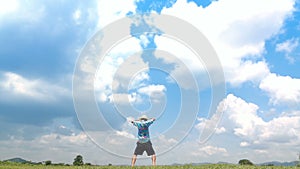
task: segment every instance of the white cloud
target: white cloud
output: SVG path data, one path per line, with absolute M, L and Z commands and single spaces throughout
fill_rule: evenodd
M 144 34 L 140 35 L 141 46 L 142 45 L 144 47 L 146 47 L 150 42 L 148 38 L 149 35 L 145 35 Z
M 285 52 L 285 58 L 290 62 L 288 63 L 293 63 L 295 62 L 295 58 L 294 58 L 291 56 L 290 56 L 293 51 L 298 47 L 299 43 L 299 39 L 297 38 L 291 38 L 293 39 L 289 39 L 283 42 L 276 45 L 276 51 L 281 52 Z
M 198 121 L 199 123 L 195 125 L 195 128 L 200 132 L 202 132 L 204 129 L 209 128 L 213 128 L 216 135 L 217 134 L 221 134 L 226 132 L 226 129 L 223 127 L 219 127 L 215 125 L 217 125 L 216 121 L 218 121 L 217 116 L 214 116 L 210 119 L 202 118 L 198 118 Z
M 198 84 L 206 87 L 210 84 L 206 81 L 209 81 L 206 76 L 196 76 L 201 73 L 206 74 L 204 67 L 200 59 L 191 51 L 177 41 L 172 41 L 164 37 L 157 37 L 156 42 L 158 46 L 158 50 L 156 50 L 154 54 L 157 59 L 162 60 L 166 64 L 172 65 L 173 69 L 170 71 L 166 70 L 169 74 L 169 77 L 167 77 L 167 81 L 170 83 L 176 82 L 181 88 L 197 90 L 196 84 L 198 78 L 202 80 Z M 205 84 L 201 83 L 201 82 L 205 82 Z
M 10 21 L 17 22 L 22 21 L 23 25 L 25 21 L 25 23 L 30 24 L 36 23 L 42 20 L 45 16 L 46 9 L 44 5 L 45 4 L 41 4 L 32 2 L 15 0 L 10 0 L 12 1 L 0 1 L 0 23 L 1 25 L 1 21 Z
M 150 96 L 156 99 L 156 100 L 163 96 L 166 89 L 163 85 L 148 85 L 147 82 L 149 80 L 148 69 L 148 64 L 144 62 L 142 58 L 136 54 L 140 49 L 138 44 L 138 40 L 131 38 L 116 46 L 106 55 L 98 69 L 95 80 L 95 90 L 99 101 L 104 102 L 110 99 L 110 102 L 114 102 L 122 104 L 128 104 L 128 101 L 137 103 L 141 102 L 141 95 L 145 95 Z M 92 60 L 91 63 L 85 61 L 84 67 L 90 67 L 89 65 L 93 66 Z M 130 92 L 127 90 L 135 90 L 137 91 Z M 128 46 L 132 46 L 129 49 Z
M 266 121 L 258 115 L 259 107 L 253 103 L 249 103 L 242 99 L 231 94 L 219 104 L 224 104 L 224 113 L 220 123 L 219 122 L 218 128 L 224 128 L 227 133 L 220 135 L 214 135 L 209 142 L 214 144 L 219 143 L 219 146 L 223 146 L 227 148 L 229 155 L 234 155 L 242 149 L 236 148 L 228 148 L 226 147 L 238 146 L 241 148 L 247 148 L 248 153 L 245 153 L 258 161 L 270 160 L 274 160 L 274 158 L 283 159 L 281 160 L 288 159 L 293 156 L 286 157 L 281 155 L 284 152 L 294 153 L 294 147 L 299 145 L 300 141 L 300 116 L 299 111 L 292 111 L 288 113 L 283 112 L 279 116 L 268 121 Z M 197 129 L 201 129 L 201 126 L 210 124 L 215 120 L 214 116 L 210 119 L 201 119 L 197 125 Z M 219 140 L 231 138 L 232 144 L 229 144 Z M 261 160 L 259 155 L 263 155 L 266 153 L 273 154 Z M 278 147 L 285 151 L 274 150 L 274 147 Z M 238 155 L 237 158 L 241 158 Z
M 60 125 L 56 127 L 55 132 L 56 133 L 63 135 L 65 135 L 74 136 L 75 134 L 75 132 L 71 129 L 68 127 L 64 125 Z
M 98 9 L 98 13 L 99 17 L 98 25 L 99 27 L 103 27 L 117 20 L 118 19 L 125 17 L 128 12 L 131 11 L 135 11 L 135 7 L 134 0 L 125 1 L 123 0 L 110 0 L 112 1 L 99 0 L 97 5 Z
M 240 98 L 238 98 L 231 94 L 229 94 L 226 99 L 225 101 L 226 107 L 225 112 L 228 113 L 228 119 L 232 121 L 237 125 L 234 129 L 234 134 L 235 134 L 242 137 L 252 137 L 256 135 L 256 133 L 255 128 L 260 126 L 264 124 L 264 122 L 256 113 L 259 107 L 256 105 L 252 103 L 248 103 L 243 100 Z
M 272 73 L 264 79 L 262 81 L 259 86 L 261 90 L 267 92 L 270 97 L 270 102 L 274 105 L 282 104 L 293 105 L 298 105 L 300 102 L 300 79 L 292 78 L 289 76 L 280 76 Z
M 231 85 L 236 86 L 237 86 L 243 83 L 244 82 L 250 81 L 255 82 L 259 82 L 266 76 L 270 73 L 269 70 L 268 66 L 265 61 L 255 62 L 257 63 L 250 61 L 246 61 L 242 63 L 235 69 L 233 69 L 229 71 L 228 72 L 227 78 Z
M 166 136 L 166 135 L 161 134 L 156 138 L 151 140 L 151 141 L 153 144 L 154 148 L 157 153 L 161 153 L 164 152 L 179 143 L 178 142 L 176 139 L 175 139 L 171 137 Z
M 165 95 L 165 91 L 167 90 L 165 86 L 163 85 L 155 85 L 151 84 L 140 88 L 137 90 L 140 95 L 146 95 L 150 97 L 151 99 L 152 97 L 153 102 L 158 103 L 162 103 L 162 100 L 161 100 Z
M 77 9 L 73 14 L 73 20 L 74 20 L 76 24 L 80 24 L 81 23 L 80 20 L 82 14 L 80 9 Z
M 6 159 L 10 157 L 19 157 L 36 162 L 41 162 L 46 160 L 50 160 L 54 163 L 65 163 L 72 164 L 73 160 L 76 155 L 80 154 L 84 157 L 84 162 L 90 162 L 94 164 L 108 164 L 109 162 L 113 162 L 117 165 L 118 160 L 123 162 L 123 165 L 126 161 L 116 157 L 108 154 L 104 157 L 103 154 L 104 152 L 98 147 L 89 139 L 87 135 L 81 132 L 76 135 L 68 136 L 50 133 L 37 137 L 33 140 L 14 139 L 8 140 L 0 140 L 0 148 L 1 152 L 7 152 L 7 154 L 1 153 L 0 158 L 2 159 Z M 116 158 L 116 161 L 112 160 Z
M 294 0 L 279 0 L 276 4 L 271 0 L 264 0 L 263 2 L 258 0 L 225 0 L 214 2 L 209 6 L 205 8 L 199 8 L 193 3 L 188 3 L 184 0 L 180 0 L 171 8 L 166 9 L 161 13 L 165 14 L 169 14 L 180 18 L 192 24 L 204 34 L 212 44 L 220 59 L 224 69 L 227 82 L 237 85 L 247 81 L 254 81 L 260 78 L 260 75 L 255 75 L 248 70 L 254 70 L 259 67 L 259 69 L 264 74 L 268 72 L 268 68 L 261 62 L 249 62 L 245 64 L 244 61 L 248 58 L 260 58 L 264 50 L 264 41 L 279 32 L 285 18 L 290 15 L 293 10 Z M 239 78 L 232 81 L 232 77 L 239 77 Z M 247 70 L 244 70 L 243 66 L 247 65 Z M 238 71 L 242 69 L 242 73 Z
M 268 143 L 266 142 L 284 143 L 282 144 L 289 143 L 293 143 L 295 140 L 298 144 L 300 141 L 300 136 L 299 138 L 300 130 L 300 116 L 287 117 L 283 116 L 281 117 L 275 118 L 268 122 L 262 130 L 259 136 L 260 141 L 263 142 L 261 141 Z
M 165 63 L 170 64 L 172 64 L 177 63 L 176 59 L 180 59 L 180 61 L 181 61 L 193 71 L 204 71 L 204 66 L 201 61 L 195 53 L 178 39 L 174 38 L 174 39 L 168 36 L 163 36 L 163 35 L 155 38 L 155 44 L 157 45 L 157 49 L 160 50 L 166 51 L 173 55 L 175 57 L 166 57 L 162 55 L 155 55 L 155 57 L 159 59 L 163 59 Z
M 287 115 L 283 114 L 282 116 L 275 118 L 269 121 L 265 121 L 257 115 L 259 107 L 252 103 L 248 103 L 242 99 L 230 94 L 219 104 L 223 104 L 225 107 L 223 117 L 221 123 L 219 124 L 219 128 L 240 137 L 242 139 L 244 139 L 244 143 L 241 143 L 241 146 L 246 146 L 245 142 L 247 141 L 247 147 L 249 143 L 250 144 L 264 144 L 271 141 L 274 143 L 283 142 L 291 144 L 295 139 L 300 141 L 300 137 L 298 137 L 300 125 L 300 118 L 299 113 L 297 114 L 291 115 L 291 113 Z M 214 116 L 210 119 L 200 119 L 199 123 L 196 126 L 197 130 L 202 128 L 200 127 L 214 120 Z
M 137 101 L 137 94 L 135 93 L 130 94 L 124 93 L 115 93 L 117 94 L 113 94 L 108 97 L 110 102 L 112 103 L 121 104 L 125 104 L 125 105 L 129 103 L 131 103 Z
M 136 89 L 146 85 L 145 82 L 146 81 L 150 80 L 149 74 L 145 72 L 141 72 L 139 73 L 134 77 L 133 78 L 130 83 L 129 89 Z
M 256 113 L 258 109 L 258 106 L 254 104 L 245 102 L 245 101 L 231 94 L 230 94 L 219 104 L 223 106 L 220 110 L 224 111 L 223 117 L 222 120 L 225 124 L 223 126 L 219 124 L 220 131 L 224 130 L 229 132 L 233 132 L 236 135 L 242 137 L 253 137 L 257 135 L 255 128 L 264 124 L 264 122 Z M 217 127 L 213 125 L 210 124 L 216 124 L 215 121 L 219 118 L 215 117 L 220 113 L 216 113 L 211 119 L 200 119 L 199 124 L 196 125 L 196 128 L 201 131 L 201 130 L 204 126 L 213 127 Z
M 0 19 L 6 15 L 15 11 L 19 8 L 19 2 L 16 0 L 12 0 L 8 1 L 0 1 Z
M 276 51 L 283 52 L 291 53 L 298 45 L 299 44 L 299 40 L 297 39 L 293 39 L 295 38 L 291 39 L 290 39 L 276 45 Z
M 242 147 L 246 147 L 250 145 L 249 143 L 244 141 L 245 142 L 241 142 L 240 145 Z
M 223 127 L 219 128 L 216 128 L 216 132 L 214 133 L 219 134 L 226 132 L 226 129 Z
M 55 142 L 60 142 L 66 144 L 66 143 L 79 146 L 80 145 L 84 145 L 87 141 L 88 143 L 88 138 L 86 134 L 82 133 L 77 134 L 79 135 L 64 136 L 66 135 L 52 134 L 44 135 L 39 138 L 36 140 L 42 144 L 46 144 L 48 145 L 55 144 Z
M 163 85 L 148 85 L 150 86 L 146 86 L 138 89 L 138 92 L 142 94 L 145 94 L 149 96 L 162 95 L 163 95 L 166 90 L 166 87 Z
M 69 90 L 60 86 L 56 84 L 51 84 L 48 82 L 38 79 L 28 79 L 18 74 L 10 72 L 5 72 L 1 74 L 3 77 L 0 82 L 1 91 L 8 94 L 6 95 L 8 96 L 2 97 L 5 95 L 2 95 L 1 100 L 7 100 L 12 97 L 14 101 L 15 101 L 22 98 L 29 98 L 35 100 L 48 102 L 49 101 L 54 101 L 58 99 L 58 97 L 65 96 L 69 97 L 71 95 Z
M 132 139 L 136 138 L 135 137 L 134 135 L 125 131 L 116 131 L 116 135 L 119 136 L 126 137 Z
M 226 154 L 227 152 L 227 150 L 225 148 L 219 147 L 209 145 L 205 146 L 204 146 L 197 149 L 199 151 L 195 152 L 195 151 L 191 153 L 194 155 L 199 156 L 199 155 L 203 156 L 203 154 L 206 155 L 210 156 L 216 154 Z
M 134 85 L 139 85 L 135 84 L 140 80 L 142 81 L 147 79 L 147 75 L 143 74 L 143 73 L 139 75 L 135 76 L 135 71 L 139 70 L 141 67 L 149 67 L 143 61 L 140 57 L 134 56 L 132 55 L 140 51 L 139 41 L 133 38 L 130 38 L 115 46 L 106 54 L 101 63 L 97 63 L 100 65 L 95 65 L 95 61 L 91 59 L 87 59 L 82 65 L 81 71 L 93 73 L 94 68 L 98 67 L 95 77 L 94 82 L 94 88 L 98 96 L 100 102 L 108 101 L 106 100 L 110 97 L 114 86 L 114 90 L 119 88 L 123 86 L 132 79 L 131 84 Z M 113 80 L 117 78 L 119 80 Z M 88 84 L 92 82 L 86 82 Z

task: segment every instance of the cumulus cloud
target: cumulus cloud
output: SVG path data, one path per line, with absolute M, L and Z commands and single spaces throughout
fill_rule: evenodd
M 283 116 L 281 117 L 275 118 L 265 124 L 264 128 L 261 128 L 262 130 L 259 136 L 260 140 L 265 142 L 286 143 L 290 143 L 299 142 L 300 136 L 299 138 L 300 130 L 300 116 L 287 117 Z
M 55 133 L 63 135 L 69 135 L 70 136 L 75 135 L 75 132 L 71 129 L 68 127 L 64 125 L 60 125 L 55 128 Z
M 247 142 L 244 141 L 240 143 L 241 148 L 242 147 L 246 147 L 250 145 L 248 142 Z
M 27 77 L 11 72 L 0 72 L 0 104 L 1 110 L 0 119 L 7 122 L 1 128 L 7 128 L 1 135 L 5 138 L 9 135 L 16 137 L 22 137 L 25 139 L 31 139 L 36 136 L 40 135 L 44 131 L 49 129 L 45 128 L 56 118 L 75 118 L 72 100 L 72 95 L 70 89 L 63 83 L 65 79 L 61 81 L 51 82 L 35 77 Z M 71 132 L 61 126 L 61 128 L 57 128 L 57 132 L 68 134 Z M 16 130 L 8 129 L 12 128 Z
M 224 107 L 224 114 L 218 126 L 218 128 L 226 132 L 221 135 L 215 134 L 209 141 L 210 143 L 219 144 L 219 146 L 232 147 L 219 140 L 231 138 L 234 142 L 231 144 L 235 144 L 241 148 L 247 148 L 247 154 L 254 159 L 260 161 L 259 157 L 266 155 L 266 153 L 272 153 L 272 156 L 265 157 L 271 160 L 275 158 L 282 158 L 287 159 L 291 157 L 282 157 L 281 153 L 286 152 L 293 153 L 295 145 L 297 148 L 300 141 L 300 116 L 299 111 L 283 112 L 277 117 L 267 121 L 258 115 L 259 111 L 259 107 L 252 103 L 247 102 L 241 98 L 237 97 L 230 93 L 221 103 Z M 196 128 L 202 133 L 201 126 L 208 125 L 215 120 L 214 116 L 210 119 L 204 119 L 200 118 Z M 232 155 L 240 151 L 240 149 L 227 149 L 228 153 Z M 273 150 L 275 146 L 280 146 L 282 151 Z M 237 158 L 241 158 L 238 155 Z
M 258 106 L 252 103 L 248 103 L 246 102 L 242 99 L 235 96 L 231 94 L 230 93 L 224 101 L 226 102 L 225 114 L 228 113 L 228 119 L 232 121 L 237 125 L 234 129 L 234 134 L 243 137 L 254 137 L 256 134 L 255 128 L 260 126 L 265 123 L 264 122 L 257 114 L 257 110 L 260 108 Z
M 233 70 L 228 71 L 228 75 L 227 77 L 230 82 L 231 85 L 236 86 L 237 86 L 247 81 L 251 81 L 255 83 L 259 83 L 262 79 L 270 73 L 267 63 L 263 61 L 257 62 L 256 63 L 251 61 L 246 61 L 242 63 L 235 69 L 231 69 Z
M 269 121 L 266 121 L 259 117 L 258 114 L 259 107 L 252 103 L 248 103 L 244 100 L 231 94 L 229 94 L 222 102 L 225 106 L 223 117 L 221 123 L 219 124 L 219 128 L 223 128 L 228 132 L 226 133 L 231 133 L 237 136 L 244 141 L 239 145 L 243 147 L 248 146 L 270 145 L 280 143 L 288 144 L 291 145 L 295 143 L 300 141 L 299 133 L 300 123 L 300 118 L 299 114 L 290 115 L 283 114 L 280 116 Z M 214 120 L 213 116 L 212 119 L 200 120 L 198 126 L 197 124 L 198 129 L 202 126 L 204 122 L 208 123 Z
M 112 103 L 121 104 L 125 104 L 125 105 L 129 103 L 131 103 L 137 101 L 138 98 L 136 97 L 138 97 L 136 93 L 130 93 L 132 94 L 124 93 L 115 93 L 117 94 L 113 94 L 109 96 L 109 101 Z
M 27 79 L 27 78 L 15 73 L 9 72 L 4 72 L 0 75 L 2 76 L 0 83 L 1 90 L 2 92 L 8 94 L 4 98 L 2 94 L 1 100 L 6 100 L 13 99 L 11 100 L 16 101 L 19 99 L 24 98 L 34 99 L 32 100 L 47 102 L 56 101 L 61 97 L 70 97 L 70 93 L 69 89 L 67 89 L 56 84 L 52 84 L 48 82 L 38 79 Z
M 155 85 L 149 84 L 150 77 L 148 73 L 149 69 L 148 64 L 144 62 L 140 55 L 134 54 L 136 52 L 141 48 L 135 47 L 128 48 L 127 46 L 139 46 L 135 44 L 138 40 L 130 39 L 112 49 L 103 60 L 97 72 L 94 84 L 97 97 L 100 102 L 104 102 L 108 101 L 117 103 L 121 104 L 136 103 L 141 103 L 143 100 L 143 95 L 154 99 L 154 101 L 158 101 L 164 94 L 166 90 L 165 86 L 161 85 Z M 93 63 L 85 62 L 84 67 L 94 67 Z
M 284 52 L 285 53 L 285 57 L 289 62 L 289 63 L 293 64 L 295 61 L 295 59 L 292 55 L 291 57 L 291 53 L 299 46 L 299 39 L 297 38 L 291 38 L 293 39 L 289 39 L 281 43 L 276 44 L 276 51 L 280 52 Z
M 191 23 L 197 28 L 209 39 L 217 53 L 224 69 L 227 82 L 236 85 L 249 81 L 254 81 L 261 78 L 260 73 L 264 75 L 269 71 L 265 63 L 261 62 L 247 62 L 248 59 L 256 59 L 261 58 L 264 51 L 264 42 L 273 35 L 279 32 L 285 18 L 289 16 L 294 9 L 293 7 L 294 1 L 292 0 L 287 1 L 282 0 L 275 4 L 270 0 L 266 0 L 262 2 L 258 0 L 254 1 L 250 0 L 241 1 L 237 0 L 231 0 L 214 2 L 209 6 L 205 8 L 198 8 L 195 4 L 180 0 L 171 8 L 166 9 L 161 13 L 173 15 Z M 249 70 L 256 70 L 258 67 L 260 72 L 255 72 Z M 234 79 L 233 77 L 239 77 L 238 79 Z M 235 6 L 238 8 L 231 8 Z
M 1 26 L 1 21 L 7 21 L 7 18 L 10 18 L 10 21 L 18 21 L 22 20 L 23 22 L 30 23 L 36 23 L 40 21 L 45 15 L 46 9 L 44 5 L 37 3 L 20 1 L 18 0 L 13 0 L 8 2 L 2 1 L 0 3 L 0 24 Z
M 203 64 L 196 54 L 189 48 L 183 44 L 182 43 L 179 39 L 168 37 L 163 36 L 159 36 L 155 38 L 155 44 L 157 45 L 157 49 L 167 51 L 175 57 L 168 57 L 161 55 L 155 55 L 156 58 L 164 60 L 165 63 L 170 64 L 179 63 L 176 62 L 176 59 L 179 59 L 187 66 L 193 71 L 197 72 L 206 70 Z
M 147 85 L 149 86 L 142 87 L 138 89 L 138 92 L 142 94 L 145 94 L 149 96 L 155 97 L 158 98 L 156 97 L 161 97 L 167 89 L 166 88 L 164 85 Z
M 94 58 L 89 59 L 83 62 L 81 70 L 85 72 L 93 73 L 96 68 L 98 67 L 94 78 L 89 78 L 84 82 L 87 84 L 94 83 L 94 89 L 97 94 L 98 101 L 104 102 L 108 100 L 111 96 L 113 90 L 118 93 L 118 89 L 120 88 L 127 91 L 129 89 L 137 86 L 141 82 L 149 78 L 146 72 L 136 74 L 136 71 L 140 71 L 140 68 L 147 68 L 149 65 L 145 64 L 141 58 L 137 56 L 132 55 L 140 50 L 140 48 L 138 40 L 132 38 L 126 40 L 112 48 L 109 53 L 107 53 L 100 63 L 95 64 Z M 89 81 L 94 79 L 94 82 Z
M 226 129 L 223 127 L 219 128 L 216 128 L 216 134 L 220 134 L 226 132 Z
M 98 26 L 102 28 L 103 27 L 109 24 L 118 19 L 125 17 L 127 13 L 131 11 L 135 11 L 135 4 L 133 0 L 129 1 L 117 0 L 109 1 L 101 0 L 96 2 L 98 2 L 98 4 L 97 5 L 99 18 L 98 22 Z
M 82 15 L 81 10 L 77 9 L 73 14 L 72 16 L 76 24 L 80 24 L 81 22 L 80 23 L 81 15 Z
M 142 71 L 146 73 L 149 69 L 148 63 L 145 63 L 141 57 L 142 56 L 134 55 L 124 60 L 124 61 L 117 69 L 116 73 L 114 74 L 114 78 L 112 83 L 112 87 L 113 91 L 118 91 L 127 90 L 131 87 L 130 86 L 131 79 L 134 79 L 137 74 Z M 145 78 L 147 77 L 145 76 L 144 76 Z
M 146 81 L 150 80 L 149 74 L 145 72 L 141 72 L 139 73 L 134 77 L 133 78 L 130 83 L 129 90 L 132 89 L 140 88 L 141 87 L 146 85 L 145 82 Z
M 18 9 L 19 5 L 18 1 L 16 0 L 12 0 L 10 1 L 1 1 L 0 4 L 0 19 L 1 21 L 1 17 L 5 16 L 5 15 L 15 11 Z
M 192 152 L 193 155 L 198 156 L 210 156 L 216 154 L 226 154 L 227 152 L 227 150 L 225 148 L 213 146 L 212 145 L 208 145 L 198 148 L 198 151 L 194 152 L 196 151 Z
M 280 105 L 284 104 L 291 105 L 298 105 L 300 102 L 300 79 L 289 77 L 291 76 L 282 76 L 272 73 L 262 80 L 259 86 L 259 88 L 267 93 L 270 97 L 270 103 L 274 105 Z
M 223 127 L 220 127 L 216 126 L 217 122 L 215 121 L 220 121 L 215 117 L 217 117 L 216 115 L 211 118 L 213 119 L 199 118 L 198 117 L 198 121 L 199 123 L 195 125 L 195 127 L 198 131 L 202 132 L 205 128 L 212 128 L 215 133 L 215 134 L 219 134 L 227 132 L 225 131 L 227 130 Z
M 200 147 L 200 151 L 202 151 L 206 153 L 208 155 L 212 155 L 218 153 L 226 153 L 227 152 L 225 148 L 216 147 L 212 146 L 206 146 L 201 148 Z
M 68 144 L 79 145 L 84 145 L 87 141 L 88 143 L 88 138 L 86 134 L 82 133 L 78 133 L 80 134 L 68 136 L 64 135 L 56 134 L 50 134 L 44 135 L 39 138 L 36 138 L 40 143 L 48 145 L 56 145 L 55 142 L 61 142 L 65 144 L 68 143 Z
M 299 40 L 300 39 L 298 39 L 292 38 L 294 39 L 289 39 L 281 43 L 276 44 L 276 51 L 283 52 L 291 53 L 297 46 L 298 48 Z
M 12 138 L 11 140 L 6 140 L 0 141 L 1 147 L 1 152 L 8 152 L 5 154 L 1 154 L 0 157 L 2 159 L 6 159 L 9 157 L 23 157 L 24 159 L 31 160 L 37 162 L 41 162 L 47 160 L 51 160 L 52 162 L 59 163 L 59 162 L 72 164 L 73 160 L 76 155 L 80 154 L 84 156 L 86 162 L 92 160 L 96 163 L 96 158 L 93 159 L 89 154 L 93 154 L 93 151 L 99 158 L 100 154 L 100 149 L 95 146 L 87 136 L 87 135 L 81 132 L 76 135 L 63 135 L 51 133 L 47 134 L 37 137 L 33 140 L 28 140 Z

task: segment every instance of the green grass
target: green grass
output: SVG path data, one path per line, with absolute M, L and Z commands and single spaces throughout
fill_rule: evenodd
M 0 164 L 0 169 L 131 169 L 131 167 L 129 166 L 67 166 L 47 165 L 49 166 L 44 165 L 40 165 L 20 164 L 15 164 L 9 163 L 11 164 Z M 192 165 L 174 166 L 157 166 L 154 168 L 159 169 L 297 169 L 297 167 L 291 167 L 271 166 L 242 166 L 238 165 L 220 164 L 210 164 L 210 165 L 190 166 Z M 137 166 L 136 169 L 152 169 L 155 167 L 147 166 Z M 298 169 L 300 168 L 299 166 Z

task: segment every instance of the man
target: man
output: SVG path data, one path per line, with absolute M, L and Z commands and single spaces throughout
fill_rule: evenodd
M 152 144 L 150 140 L 149 130 L 149 126 L 156 120 L 154 118 L 148 119 L 148 118 L 145 114 L 138 119 L 139 120 L 131 121 L 132 124 L 138 128 L 138 139 L 136 148 L 133 155 L 132 160 L 131 166 L 133 167 L 135 164 L 137 157 L 137 155 L 142 155 L 145 150 L 148 156 L 153 156 L 151 157 L 152 161 L 152 165 L 155 166 L 156 164 L 156 157 L 155 152 L 152 146 Z

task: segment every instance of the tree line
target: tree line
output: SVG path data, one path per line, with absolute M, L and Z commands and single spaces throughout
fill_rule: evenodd
M 11 159 L 2 161 L 0 159 L 0 164 L 8 164 L 12 163 L 17 164 L 21 164 L 38 165 L 52 165 L 65 166 L 69 166 L 72 164 L 58 163 L 52 163 L 52 161 L 51 160 L 47 160 L 42 162 L 35 162 L 29 161 L 19 158 L 13 158 L 15 159 Z M 84 163 L 83 158 L 83 156 L 82 155 L 78 155 L 74 158 L 73 165 L 75 166 L 92 165 L 91 163 Z M 108 164 L 109 166 L 113 164 Z
M 93 164 L 90 163 L 84 163 L 83 158 L 83 156 L 79 155 L 78 155 L 74 158 L 73 165 L 76 166 L 91 165 Z M 53 165 L 51 161 L 50 160 L 46 160 L 48 161 L 45 161 L 45 165 Z M 64 165 L 69 165 L 67 164 L 61 164 Z

